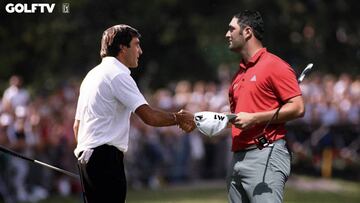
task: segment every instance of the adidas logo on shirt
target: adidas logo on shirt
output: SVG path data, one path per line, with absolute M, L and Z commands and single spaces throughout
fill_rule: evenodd
M 256 75 L 252 75 L 254 76 L 250 79 L 250 81 L 255 82 L 256 80 Z

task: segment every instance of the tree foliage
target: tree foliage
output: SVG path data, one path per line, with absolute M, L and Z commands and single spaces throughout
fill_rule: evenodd
M 0 52 L 0 78 L 3 85 L 11 74 L 23 74 L 26 83 L 38 88 L 50 88 L 68 78 L 72 77 L 81 79 L 89 69 L 100 62 L 99 52 L 101 33 L 107 28 L 115 24 L 125 23 L 136 27 L 142 34 L 141 44 L 144 52 L 141 58 L 140 67 L 133 72 L 134 76 L 145 87 L 155 88 L 165 86 L 168 82 L 181 79 L 198 80 L 215 80 L 219 65 L 228 64 L 236 70 L 239 60 L 238 56 L 228 51 L 225 36 L 229 22 L 234 14 L 241 10 L 248 9 L 256 9 L 262 13 L 266 25 L 265 40 L 265 46 L 271 51 L 288 61 L 295 69 L 302 68 L 307 62 L 313 62 L 319 71 L 336 73 L 345 72 L 359 74 L 360 54 L 360 24 L 358 11 L 360 3 L 356 1 L 344 0 L 327 1 L 323 0 L 293 0 L 289 1 L 283 0 L 268 1 L 264 0 L 245 0 L 241 1 L 219 0 L 204 0 L 200 1 L 186 0 L 155 0 L 151 1 L 141 0 L 132 1 L 114 0 L 103 1 L 87 0 L 69 1 L 70 7 L 70 14 L 61 13 L 61 5 L 64 1 L 55 1 L 56 5 L 55 11 L 50 14 L 7 14 L 3 9 L 1 15 L 0 37 L 1 41 Z M 1 2 L 2 8 L 9 2 Z

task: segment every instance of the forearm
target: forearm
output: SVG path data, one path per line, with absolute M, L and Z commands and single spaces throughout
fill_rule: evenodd
M 255 125 L 264 124 L 270 121 L 270 119 L 272 124 L 277 123 L 282 123 L 303 116 L 305 111 L 304 106 L 303 100 L 301 96 L 298 96 L 293 98 L 288 101 L 280 108 L 279 112 L 277 112 L 278 109 L 271 110 L 271 111 L 251 113 L 243 112 L 239 112 L 234 120 L 231 121 L 232 124 L 241 129 L 246 129 L 251 127 Z M 275 118 L 272 120 L 273 116 Z
M 177 116 L 176 113 L 169 112 L 165 112 L 161 110 L 155 109 L 151 107 L 148 105 L 143 105 L 139 107 L 138 107 L 135 112 L 146 124 L 157 127 L 167 126 L 176 125 L 178 124 Z
M 277 114 L 272 121 L 272 123 L 281 123 L 289 121 L 304 116 L 305 110 L 304 104 L 302 96 L 298 96 L 293 98 L 292 98 L 280 108 L 280 110 Z M 274 109 L 274 110 L 266 112 L 259 112 L 254 114 L 255 119 L 255 123 L 260 124 L 270 121 L 278 109 Z
M 274 119 L 272 121 L 273 125 L 275 123 L 283 123 L 303 116 L 302 110 L 293 106 L 290 105 L 292 104 L 287 103 L 281 107 L 279 113 L 277 108 L 271 111 L 264 112 L 260 112 L 254 113 L 254 119 L 256 124 L 262 124 L 266 123 L 272 119 L 274 116 Z M 276 111 L 278 113 L 275 115 Z
M 77 142 L 78 132 L 80 121 L 81 120 L 75 120 L 73 127 L 73 130 L 76 143 Z
M 151 118 L 146 121 L 143 121 L 147 123 L 146 124 L 156 127 L 161 127 L 166 126 L 177 125 L 178 123 L 176 113 L 165 112 L 160 110 L 157 110 L 153 109 L 153 113 L 151 114 Z

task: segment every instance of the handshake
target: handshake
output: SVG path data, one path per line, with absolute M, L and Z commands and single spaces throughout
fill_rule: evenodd
M 179 112 L 175 113 L 174 114 L 175 120 L 177 124 L 177 126 L 183 130 L 184 131 L 188 133 L 194 130 L 196 127 L 194 120 L 194 115 L 190 112 L 186 110 L 180 110 Z
M 221 133 L 228 126 L 229 122 L 236 125 L 235 120 L 237 116 L 236 114 L 228 114 L 212 112 L 208 111 L 198 112 L 194 114 L 186 110 L 182 110 L 175 114 L 175 116 L 179 127 L 186 132 L 191 132 L 197 127 L 199 131 L 205 135 L 212 137 L 217 135 Z

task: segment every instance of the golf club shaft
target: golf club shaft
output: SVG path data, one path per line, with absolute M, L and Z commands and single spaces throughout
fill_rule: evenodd
M 46 167 L 57 171 L 72 177 L 75 178 L 79 179 L 79 176 L 77 174 L 73 173 L 70 172 L 59 168 L 45 163 L 37 160 L 26 157 L 20 154 L 13 151 L 2 146 L 0 146 L 0 151 L 14 156 L 31 162 L 39 164 Z
M 303 80 L 308 72 L 312 69 L 313 65 L 312 63 L 309 63 L 306 67 L 302 72 L 298 78 L 298 83 L 300 84 Z M 263 131 L 266 131 L 267 128 L 272 122 L 279 113 L 281 108 L 284 105 L 280 105 L 272 117 L 267 123 L 265 126 Z
M 37 160 L 34 160 L 34 162 L 39 164 L 41 165 L 57 171 L 65 174 L 70 176 L 74 178 L 79 178 L 79 176 L 78 175 L 73 173 L 59 168 L 45 163 Z

